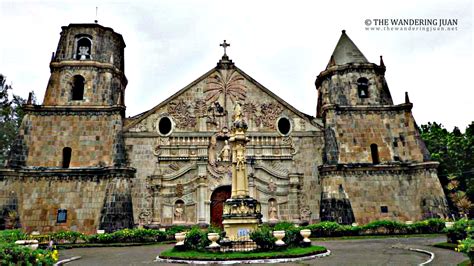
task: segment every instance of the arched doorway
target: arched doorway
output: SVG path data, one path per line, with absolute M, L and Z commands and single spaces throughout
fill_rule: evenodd
M 231 197 L 231 186 L 221 186 L 214 190 L 211 196 L 211 202 L 210 209 L 211 220 L 210 218 L 211 224 L 212 226 L 221 227 L 222 229 L 222 224 L 223 204 L 225 201 Z

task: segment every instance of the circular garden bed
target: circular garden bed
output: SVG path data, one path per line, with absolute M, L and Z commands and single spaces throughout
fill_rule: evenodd
M 295 258 L 306 257 L 325 253 L 329 252 L 326 248 L 321 246 L 311 246 L 307 247 L 300 247 L 288 248 L 283 250 L 261 251 L 226 252 L 214 252 L 190 250 L 184 251 L 179 251 L 173 248 L 161 252 L 158 258 L 168 260 L 215 261 L 242 260 L 255 260 L 276 259 Z

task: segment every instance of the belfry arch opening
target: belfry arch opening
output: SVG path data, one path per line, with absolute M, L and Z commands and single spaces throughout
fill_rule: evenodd
M 368 79 L 364 77 L 362 77 L 357 80 L 358 94 L 358 96 L 361 98 L 367 98 L 369 97 L 368 92 Z
M 87 37 L 80 37 L 79 39 L 78 37 L 76 44 L 76 48 L 75 59 L 78 60 L 84 60 L 91 59 L 91 51 L 92 41 Z

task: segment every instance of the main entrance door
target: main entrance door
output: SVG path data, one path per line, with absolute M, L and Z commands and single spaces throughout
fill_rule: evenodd
M 223 227 L 222 224 L 223 204 L 225 201 L 231 197 L 231 186 L 221 186 L 214 190 L 214 191 L 211 196 L 211 204 L 210 208 L 211 208 L 210 212 L 211 216 L 211 225 L 218 227 Z

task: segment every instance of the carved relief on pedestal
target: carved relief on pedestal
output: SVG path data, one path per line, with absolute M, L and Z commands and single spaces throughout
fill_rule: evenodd
M 152 215 L 152 211 L 149 209 L 144 209 L 139 213 L 138 217 L 139 225 L 143 225 L 148 224 L 151 222 Z
M 310 222 L 312 212 L 311 211 L 309 205 L 307 205 L 307 202 L 306 195 L 300 192 L 299 193 L 299 204 L 300 208 L 299 213 L 300 217 L 300 221 L 305 222 Z

